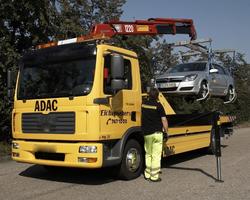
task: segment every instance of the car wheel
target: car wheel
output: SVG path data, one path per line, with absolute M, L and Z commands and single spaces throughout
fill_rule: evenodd
M 124 150 L 122 160 L 119 171 L 119 178 L 126 180 L 130 180 L 136 178 L 141 175 L 143 167 L 143 160 L 144 162 L 142 151 L 142 147 L 139 143 L 139 142 L 133 139 L 132 139 L 127 142 L 127 143 Z
M 202 81 L 200 86 L 200 90 L 198 94 L 199 99 L 200 98 L 204 98 L 204 99 L 208 96 L 209 88 L 207 81 Z
M 232 101 L 234 99 L 235 95 L 235 91 L 233 87 L 231 86 L 229 86 L 227 94 L 224 99 L 226 101 Z

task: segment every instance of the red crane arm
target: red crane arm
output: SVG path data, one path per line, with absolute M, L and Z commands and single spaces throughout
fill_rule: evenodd
M 182 19 L 162 18 L 151 18 L 153 19 L 143 20 L 137 20 L 133 22 L 119 21 L 111 21 L 99 24 L 94 25 L 89 35 L 91 37 L 93 37 L 101 35 L 105 37 L 113 37 L 116 35 L 148 35 L 171 34 L 188 34 L 191 38 L 191 40 L 195 40 L 197 36 L 196 35 L 196 31 L 192 19 Z
M 153 35 L 151 36 L 162 34 L 173 34 L 171 35 L 180 34 L 188 34 L 191 38 L 191 40 L 195 40 L 197 36 L 195 28 L 192 19 L 183 19 L 161 18 L 153 18 L 146 20 L 137 20 L 133 22 L 118 21 L 111 21 L 94 25 L 91 31 L 88 35 L 84 35 L 79 37 L 60 41 L 50 42 L 46 44 L 42 44 L 37 46 L 38 49 L 54 46 L 72 43 L 77 42 L 83 42 L 89 40 L 106 38 L 108 39 L 113 37 L 117 35 Z

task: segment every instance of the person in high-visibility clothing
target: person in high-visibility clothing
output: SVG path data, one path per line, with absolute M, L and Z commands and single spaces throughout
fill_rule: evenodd
M 144 134 L 145 161 L 146 167 L 144 172 L 144 176 L 146 180 L 151 180 L 149 181 L 158 182 L 162 180 L 159 176 L 161 169 L 161 157 L 162 151 L 163 135 L 163 131 L 167 134 L 168 123 L 164 109 L 160 102 L 158 102 L 159 91 L 155 88 L 151 88 L 149 92 L 149 96 L 147 100 L 143 100 L 142 105 L 142 130 Z

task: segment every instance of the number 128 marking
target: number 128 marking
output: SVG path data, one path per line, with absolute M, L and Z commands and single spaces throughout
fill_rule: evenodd
M 125 32 L 134 32 L 134 28 L 133 25 L 124 25 L 125 29 Z

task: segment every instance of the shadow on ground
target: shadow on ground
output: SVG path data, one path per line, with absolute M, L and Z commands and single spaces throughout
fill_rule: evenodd
M 198 168 L 194 168 L 180 167 L 175 166 L 176 164 L 191 160 L 198 158 L 198 157 L 207 156 L 207 149 L 201 149 L 197 150 L 180 154 L 166 158 L 162 159 L 162 168 L 167 168 L 172 169 L 189 171 L 193 171 L 204 174 L 206 176 L 216 181 L 217 181 L 217 177 L 214 176 L 208 173 L 202 169 Z M 227 145 L 222 145 L 221 147 L 222 149 L 227 147 Z M 215 160 L 216 159 L 215 155 L 210 154 L 212 155 L 209 156 L 213 156 Z M 216 165 L 213 166 L 216 168 Z
M 48 170 L 44 167 L 39 165 L 33 165 L 25 170 L 19 174 L 21 176 L 45 180 L 61 182 L 91 185 L 100 185 L 110 183 L 118 180 L 114 168 L 91 169 L 87 169 L 69 168 L 58 167 Z M 192 171 L 196 171 L 203 174 L 208 177 L 216 180 L 216 178 L 212 175 L 199 168 L 192 168 L 178 167 L 174 165 L 181 163 L 201 157 L 207 155 L 205 149 L 200 149 L 202 150 L 198 150 L 180 154 L 178 155 L 171 156 L 167 158 L 162 159 L 162 168 L 166 168 L 180 170 Z M 225 148 L 226 146 L 221 147 Z
M 60 182 L 72 183 L 76 184 L 97 185 L 107 184 L 107 183 L 116 181 L 115 175 L 113 170 L 112 168 L 94 169 L 87 169 L 69 168 L 57 167 L 53 169 L 53 168 L 49 170 L 42 166 L 38 165 L 32 165 L 32 166 L 28 168 L 19 174 L 21 176 L 33 178 L 46 180 Z

